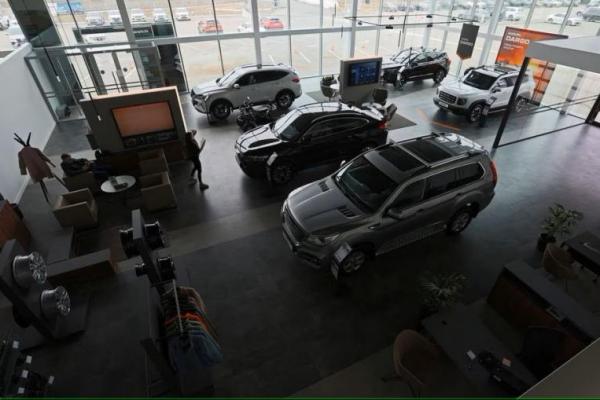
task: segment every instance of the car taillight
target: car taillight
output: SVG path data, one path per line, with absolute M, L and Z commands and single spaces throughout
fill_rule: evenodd
M 498 175 L 496 165 L 494 161 L 492 161 L 494 160 L 490 161 L 490 167 L 492 174 L 492 179 L 494 186 L 496 186 L 498 179 Z
M 300 81 L 300 78 L 297 76 L 296 76 L 292 78 L 292 82 L 297 83 L 301 82 Z
M 388 122 L 385 120 L 383 120 L 379 122 L 377 126 L 378 129 L 386 129 L 388 126 Z

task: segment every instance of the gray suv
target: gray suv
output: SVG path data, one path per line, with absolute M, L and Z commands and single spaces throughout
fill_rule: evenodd
M 281 210 L 283 235 L 293 253 L 316 268 L 331 265 L 333 273 L 350 273 L 362 267 L 367 259 L 445 230 L 448 234 L 457 234 L 464 230 L 475 216 L 492 201 L 497 180 L 496 168 L 487 151 L 481 146 L 458 134 L 436 134 L 389 144 L 366 152 L 346 163 L 331 176 L 296 189 L 290 193 Z M 332 263 L 334 252 L 338 263 Z M 340 253 L 344 255 L 343 259 L 338 258 Z

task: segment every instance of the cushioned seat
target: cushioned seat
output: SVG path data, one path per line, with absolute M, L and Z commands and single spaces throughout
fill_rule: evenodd
M 138 153 L 140 174 L 141 176 L 146 175 L 163 172 L 168 172 L 169 170 L 168 164 L 163 150 L 161 149 L 142 151 Z
M 76 229 L 86 228 L 96 226 L 98 222 L 98 211 L 96 202 L 89 188 L 75 191 L 69 192 L 59 196 L 54 207 L 53 212 L 60 225 L 64 227 L 72 227 Z
M 141 176 L 139 181 L 140 183 L 142 198 L 145 209 L 149 211 L 155 211 L 163 209 L 172 208 L 177 206 L 175 195 L 168 175 L 165 171 L 161 173 L 159 173 Z
M 94 175 L 92 171 L 88 171 L 74 176 L 64 176 L 63 179 L 64 182 L 69 191 L 75 191 L 87 188 L 93 193 L 100 193 L 100 186 Z

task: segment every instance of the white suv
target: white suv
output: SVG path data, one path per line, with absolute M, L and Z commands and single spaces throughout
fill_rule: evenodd
M 192 102 L 196 110 L 216 120 L 223 120 L 227 118 L 233 109 L 237 109 L 248 98 L 255 104 L 274 102 L 280 109 L 286 109 L 290 107 L 296 98 L 300 97 L 302 93 L 299 76 L 291 66 L 280 64 L 278 65 L 244 65 L 234 69 L 215 81 L 207 82 L 194 87 L 191 92 Z
M 508 105 L 511 94 L 519 72 L 515 67 L 495 65 L 467 69 L 462 78 L 456 79 L 446 78 L 437 89 L 433 99 L 434 103 L 443 110 L 449 110 L 457 114 L 465 115 L 469 122 L 475 122 L 479 120 L 485 105 L 491 98 L 495 98 L 490 108 L 490 113 L 504 110 Z M 515 106 L 515 111 L 521 111 L 531 98 L 535 85 L 532 75 L 528 70 L 520 86 L 520 88 Z

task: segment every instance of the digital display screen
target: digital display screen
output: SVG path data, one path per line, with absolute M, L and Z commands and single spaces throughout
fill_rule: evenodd
M 349 71 L 348 86 L 354 86 L 372 84 L 377 83 L 379 80 L 381 61 L 368 61 L 364 62 L 353 63 L 349 67 Z
M 112 109 L 113 116 L 121 136 L 126 137 L 166 131 L 174 130 L 174 123 L 170 107 L 167 101 L 145 104 L 116 108 Z

